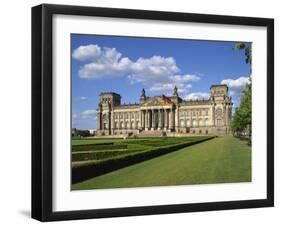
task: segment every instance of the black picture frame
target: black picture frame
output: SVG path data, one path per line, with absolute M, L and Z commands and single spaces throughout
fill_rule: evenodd
M 73 220 L 75 219 L 98 218 L 143 215 L 203 211 L 267 207 L 274 206 L 274 19 L 260 18 L 197 14 L 138 10 L 111 8 L 105 8 L 43 4 L 32 8 L 32 218 L 42 221 Z M 172 204 L 168 205 L 101 209 L 54 212 L 52 209 L 52 137 L 52 76 L 52 18 L 54 14 L 92 16 L 103 17 L 137 19 L 207 23 L 229 25 L 236 25 L 259 26 L 267 28 L 267 140 L 267 199 L 232 201 L 188 204 Z

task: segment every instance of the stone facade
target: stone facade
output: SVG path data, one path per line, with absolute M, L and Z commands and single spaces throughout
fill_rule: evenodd
M 228 96 L 228 87 L 225 85 L 212 85 L 210 88 L 210 98 L 206 100 L 184 100 L 178 96 L 177 87 L 174 88 L 173 96 L 168 97 L 164 95 L 161 96 L 147 97 L 144 89 L 142 90 L 139 103 L 131 104 L 121 104 L 121 96 L 113 92 L 105 92 L 100 94 L 100 102 L 97 111 L 97 135 L 100 136 L 125 134 L 130 135 L 168 135 L 187 134 L 202 135 L 206 134 L 225 135 L 230 134 L 230 124 L 232 112 L 232 104 L 231 97 Z

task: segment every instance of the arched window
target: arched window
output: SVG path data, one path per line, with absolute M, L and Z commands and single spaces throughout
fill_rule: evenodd
M 203 126 L 203 120 L 201 118 L 199 121 L 199 126 Z
M 124 128 L 124 123 L 122 122 L 120 122 L 120 128 Z
M 190 125 L 190 120 L 187 120 L 186 123 L 189 128 Z
M 119 124 L 118 126 L 118 122 L 115 122 L 115 128 L 118 128 Z
M 132 129 L 135 128 L 135 123 L 133 122 L 132 121 L 131 126 Z

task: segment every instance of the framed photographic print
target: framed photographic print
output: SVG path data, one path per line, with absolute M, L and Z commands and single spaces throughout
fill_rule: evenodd
M 47 221 L 127 216 L 247 208 L 274 206 L 274 19 L 152 11 L 43 4 L 32 8 L 32 217 L 41 221 Z

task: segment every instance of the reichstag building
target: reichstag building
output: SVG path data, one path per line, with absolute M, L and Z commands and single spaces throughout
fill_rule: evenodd
M 99 136 L 118 135 L 125 135 L 129 136 L 133 135 L 142 136 L 182 135 L 186 134 L 203 135 L 205 134 L 226 135 L 230 134 L 230 125 L 232 113 L 232 102 L 231 98 L 228 94 L 228 89 L 227 85 L 212 85 L 210 88 L 210 95 L 209 99 L 195 100 L 183 100 L 178 94 L 177 87 L 175 87 L 172 96 L 159 96 L 147 97 L 144 88 L 141 93 L 139 103 L 131 104 L 121 104 L 121 96 L 113 92 L 104 92 L 100 94 L 100 102 L 97 111 L 97 130 L 96 134 Z

